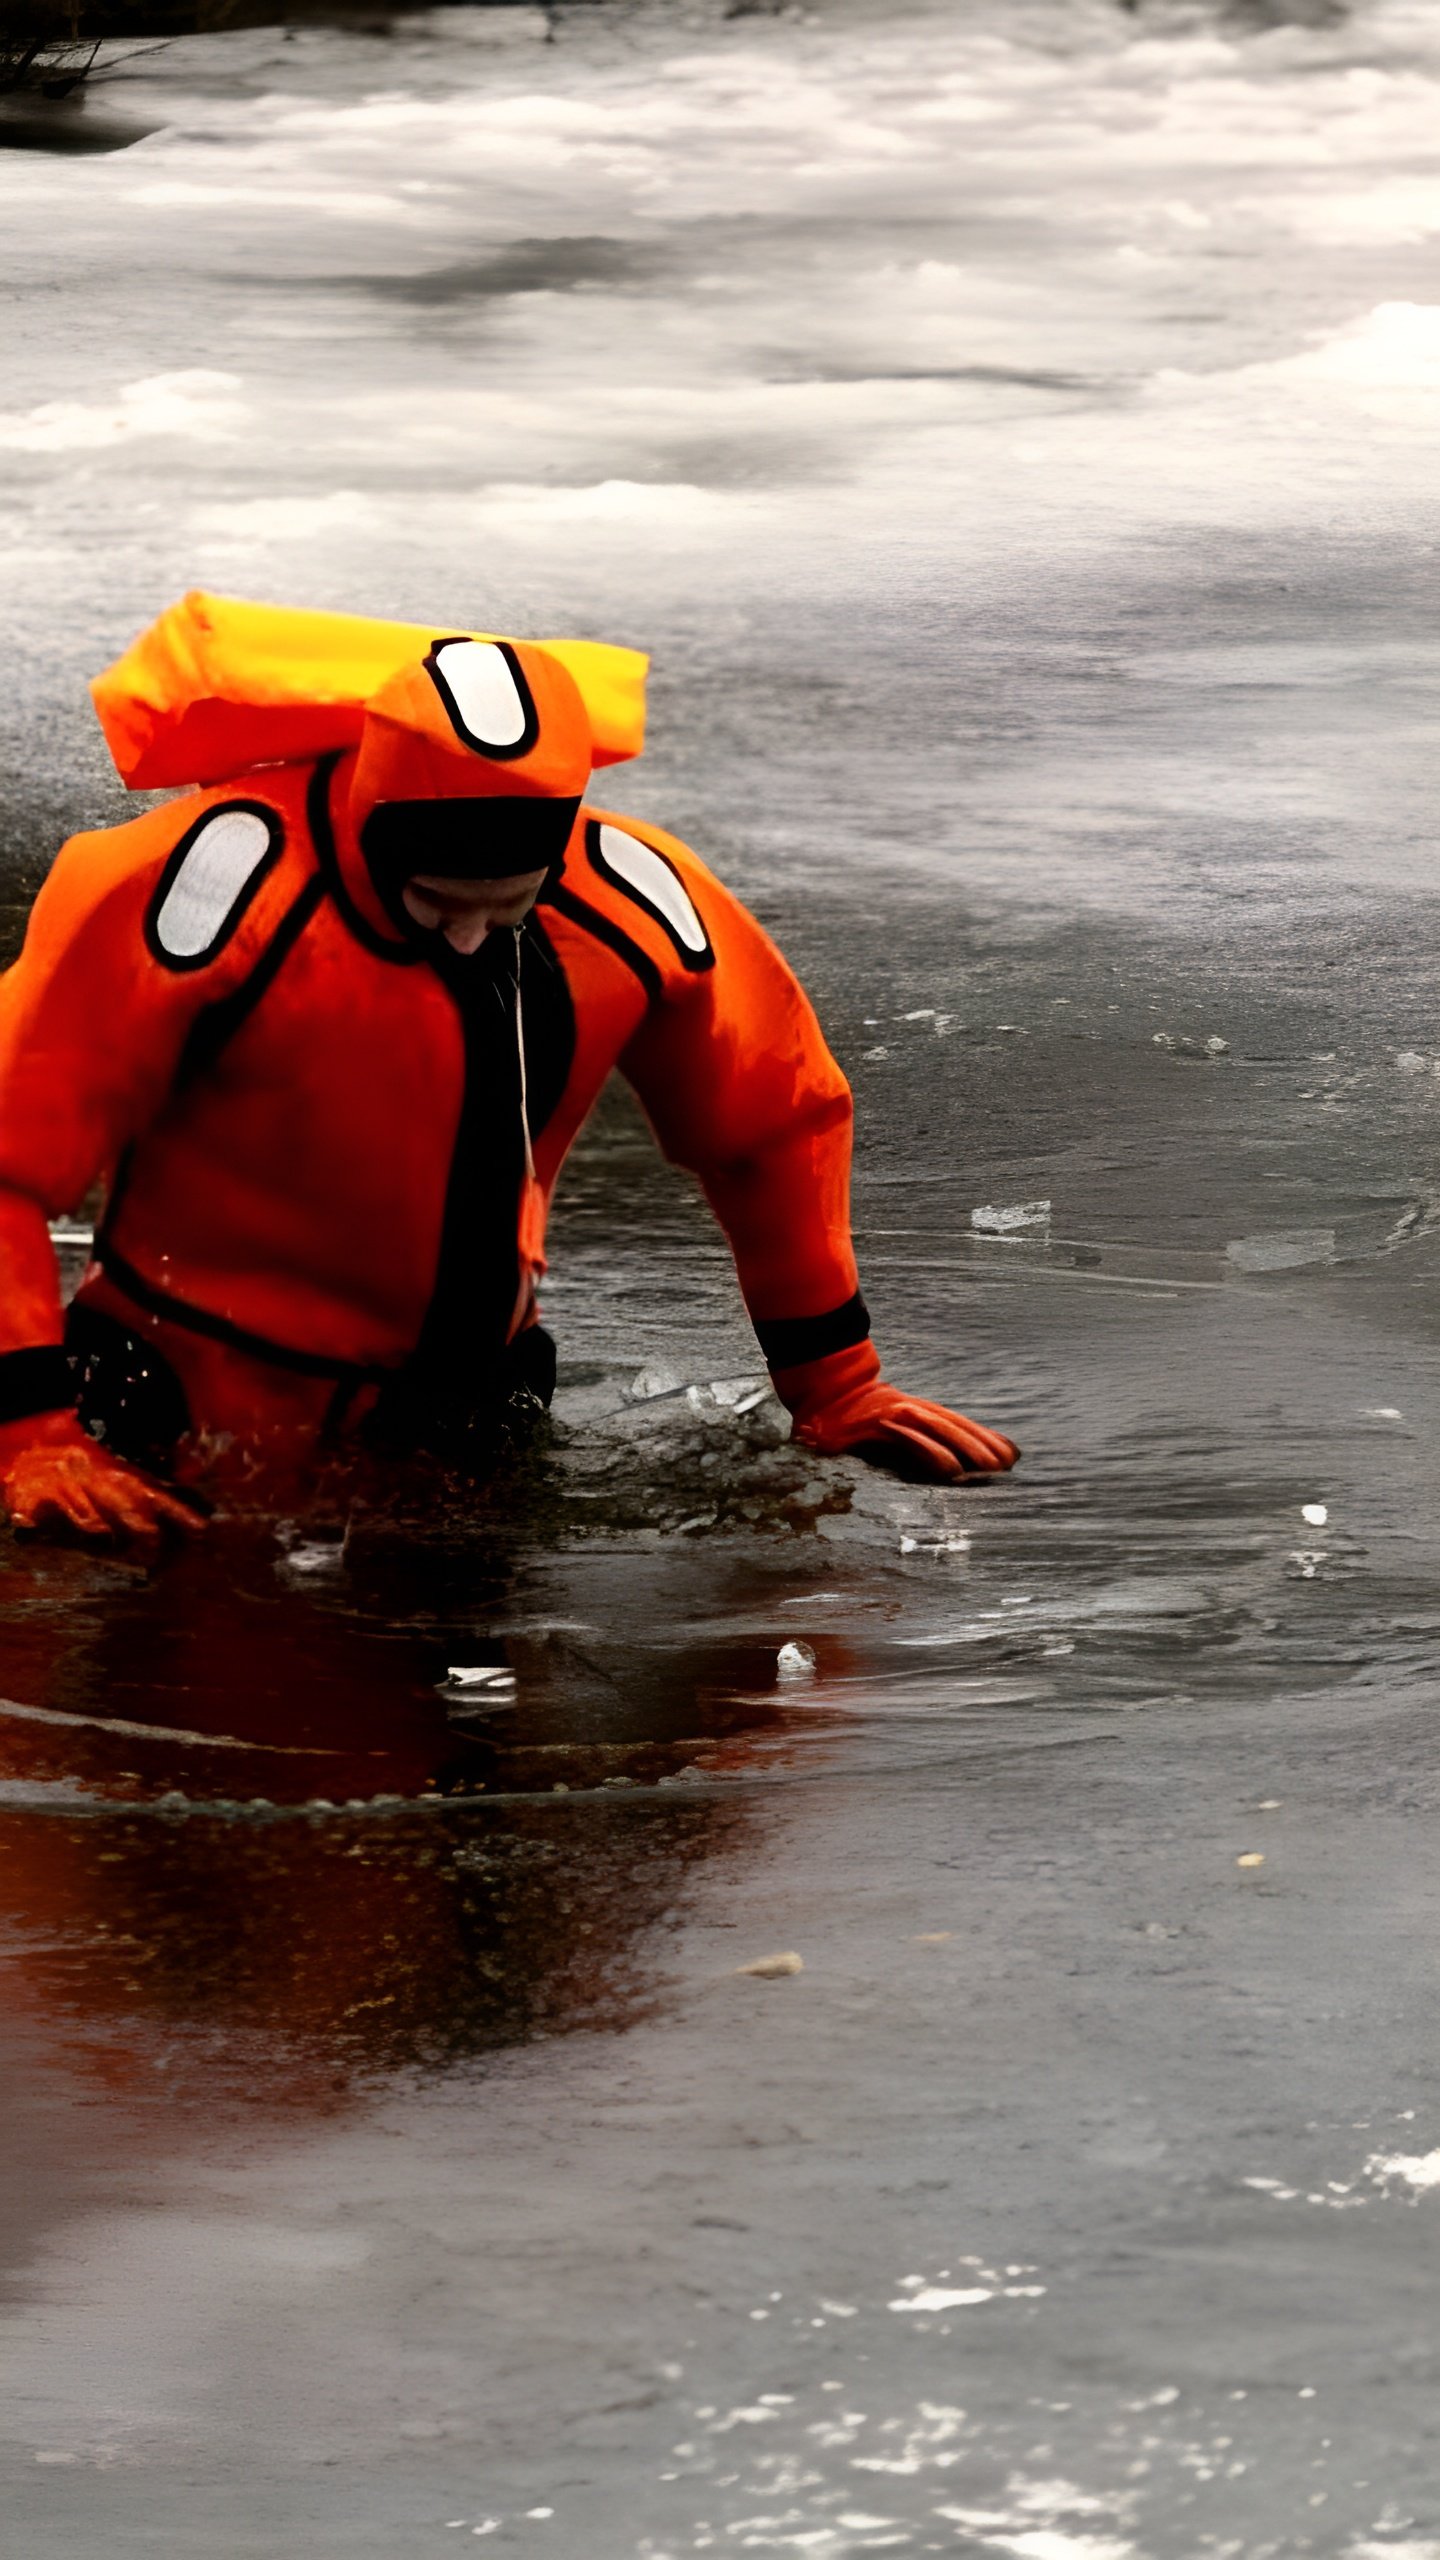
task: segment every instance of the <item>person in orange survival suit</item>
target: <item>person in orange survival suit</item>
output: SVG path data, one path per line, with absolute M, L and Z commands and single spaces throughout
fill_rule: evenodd
M 0 983 L 0 1489 L 17 1528 L 142 1537 L 193 1515 L 181 1493 L 229 1457 L 261 1472 L 358 1428 L 415 1442 L 460 1425 L 517 1375 L 548 1397 L 554 1349 L 535 1323 L 545 1208 L 568 1148 L 616 1062 L 636 1089 L 668 1157 L 696 1173 L 729 1240 L 761 1347 L 802 1442 L 942 1479 L 1007 1469 L 1019 1453 L 1005 1436 L 884 1383 L 858 1286 L 847 1212 L 852 1103 L 803 992 L 767 936 L 692 853 L 670 837 L 583 805 L 592 756 L 585 705 L 567 668 L 539 647 L 462 638 L 436 642 L 374 694 L 354 749 L 257 771 L 66 844 L 35 904 L 20 959 Z M 91 1265 L 65 1321 L 47 1226 L 103 1175 L 110 1190 Z

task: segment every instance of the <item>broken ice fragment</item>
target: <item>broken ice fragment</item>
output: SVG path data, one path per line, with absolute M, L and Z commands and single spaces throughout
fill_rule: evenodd
M 796 1951 L 783 1951 L 759 1957 L 735 1969 L 737 1975 L 768 1979 L 783 1978 L 800 1974 L 804 1969 L 802 1957 Z
M 809 1678 L 816 1669 L 816 1656 L 814 1650 L 807 1642 L 788 1641 L 777 1651 L 776 1662 L 777 1675 L 783 1682 Z
M 277 1571 L 297 1575 L 328 1575 L 343 1568 L 343 1554 L 340 1542 L 332 1541 L 299 1543 L 288 1549 L 278 1561 Z
M 1328 1521 L 1328 1507 L 1322 1503 L 1311 1502 L 1301 1505 L 1301 1516 L 1310 1526 L 1323 1527 Z
M 1228 1054 L 1229 1043 L 1219 1035 L 1210 1035 L 1202 1041 L 1186 1035 L 1177 1035 L 1166 1032 L 1152 1033 L 1152 1045 L 1178 1057 L 1192 1059 L 1213 1058 Z
M 746 1411 L 768 1391 L 768 1380 L 753 1374 L 743 1377 L 719 1379 L 710 1382 L 709 1391 L 717 1405 L 741 1412 Z
M 509 1668 L 488 1666 L 449 1666 L 445 1677 L 449 1684 L 471 1690 L 514 1691 L 515 1675 Z
M 993 2288 L 974 2288 L 955 2290 L 931 2286 L 890 2302 L 888 2306 L 892 2311 L 936 2312 L 958 2307 L 967 2307 L 990 2301 L 993 2297 Z
M 673 1368 L 665 1364 L 652 1364 L 641 1369 L 631 1381 L 628 1394 L 631 1401 L 647 1401 L 681 1392 L 685 1382 Z
M 1424 2155 L 1373 2155 L 1365 2164 L 1366 2174 L 1378 2181 L 1398 2177 L 1419 2192 L 1440 2187 L 1440 2149 Z
M 972 1231 L 987 1235 L 1008 1235 L 1049 1231 L 1052 1203 L 1048 1198 L 1001 1205 L 988 1204 L 972 1209 L 970 1220 Z

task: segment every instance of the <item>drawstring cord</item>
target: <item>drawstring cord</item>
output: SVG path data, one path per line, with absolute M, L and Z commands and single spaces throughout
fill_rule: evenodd
M 527 1181 L 533 1183 L 536 1177 L 529 1119 L 526 1053 L 523 1017 L 521 947 L 522 925 L 514 928 L 515 986 L 515 1020 L 519 1074 L 519 1097 Z
M 529 1119 L 527 1070 L 522 997 L 521 928 L 515 928 L 515 1022 L 519 1076 L 520 1115 L 524 1145 L 524 1169 L 517 1236 L 519 1267 L 519 1287 L 511 1333 L 535 1319 L 535 1278 L 544 1267 L 543 1239 L 544 1202 L 536 1174 Z

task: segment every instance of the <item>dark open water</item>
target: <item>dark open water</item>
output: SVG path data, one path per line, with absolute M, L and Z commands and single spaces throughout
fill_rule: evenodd
M 574 1164 L 547 1303 L 564 1355 L 556 1439 L 467 1510 L 406 1479 L 386 1513 L 227 1523 L 161 1573 L 33 1549 L 0 1560 L 0 2336 L 4 2545 L 22 2555 L 416 2555 L 467 2545 L 597 2560 L 921 2550 L 1067 2560 L 1440 2555 L 1437 1742 L 1435 813 L 1436 33 L 1428 9 L 1124 13 L 1035 4 L 722 16 L 706 7 L 444 14 L 397 30 L 185 41 L 120 70 L 87 107 L 127 148 L 1 157 L 14 349 L 4 399 L 9 881 L 17 909 L 65 829 L 118 811 L 80 686 L 183 585 L 622 638 L 655 650 L 653 752 L 614 797 L 691 835 L 802 965 L 859 1095 L 862 1267 L 893 1371 L 1017 1432 L 1027 1461 L 1004 1487 L 924 1494 L 783 1448 L 716 1236 L 617 1098 Z M 765 1980 L 736 1968 L 793 1949 L 804 1973 Z

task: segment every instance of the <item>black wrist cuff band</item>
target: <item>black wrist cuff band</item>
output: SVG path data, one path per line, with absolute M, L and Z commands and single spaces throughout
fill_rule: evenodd
M 766 1362 L 771 1371 L 800 1366 L 863 1342 L 870 1335 L 870 1317 L 861 1293 L 857 1291 L 848 1302 L 819 1316 L 801 1318 L 751 1319 Z
M 77 1400 L 75 1380 L 65 1351 L 58 1346 L 27 1347 L 0 1356 L 0 1424 L 75 1407 Z

